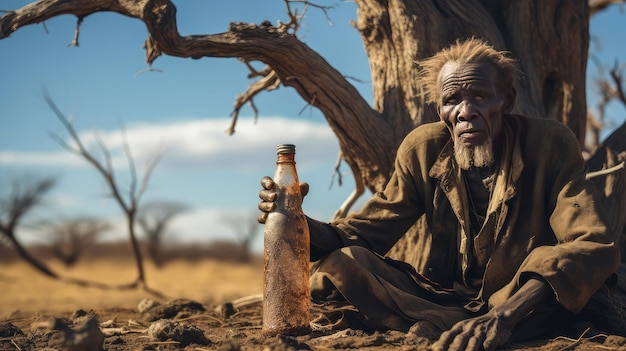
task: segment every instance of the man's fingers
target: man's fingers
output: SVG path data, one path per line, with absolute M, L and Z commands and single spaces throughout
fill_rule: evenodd
M 269 212 L 273 211 L 276 205 L 274 202 L 268 202 L 262 201 L 264 202 L 260 202 L 258 206 L 259 210 L 265 213 L 269 213 Z
M 432 351 L 444 351 L 448 350 L 448 348 L 453 338 L 453 333 L 450 331 L 446 331 L 441 334 L 441 335 L 438 341 L 434 343 L 431 347 Z
M 468 351 L 477 351 L 481 350 L 484 338 L 482 335 L 475 335 L 469 339 L 465 350 Z
M 299 183 L 300 190 L 302 198 L 303 198 L 308 194 L 309 190 L 309 184 L 305 182 L 300 182 L 302 183 Z
M 272 190 L 264 189 L 260 191 L 259 196 L 262 200 L 269 202 L 273 202 L 276 200 L 277 194 Z
M 456 336 L 452 342 L 447 350 L 452 351 L 462 351 L 466 350 L 466 347 L 468 343 L 468 339 L 469 337 L 467 334 L 463 333 L 456 335 Z
M 485 338 L 485 340 L 483 343 L 483 347 L 485 351 L 489 351 L 494 350 L 498 347 L 505 344 L 510 338 L 512 334 L 509 330 L 502 330 L 499 328 L 492 328 L 488 330 Z
M 261 224 L 265 224 L 265 223 L 267 219 L 268 213 L 265 213 L 265 212 L 261 214 L 257 217 L 257 222 Z
M 273 189 L 274 185 L 274 182 L 272 178 L 268 176 L 264 176 L 261 180 L 261 184 L 264 189 Z

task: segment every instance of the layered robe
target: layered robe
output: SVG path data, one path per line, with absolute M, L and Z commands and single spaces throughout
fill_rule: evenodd
M 585 179 L 586 169 L 576 137 L 566 126 L 554 120 L 530 118 L 518 115 L 504 115 L 501 149 L 496 163 L 485 212 L 477 223 L 466 174 L 456 165 L 450 133 L 443 121 L 422 125 L 408 135 L 397 150 L 394 172 L 384 191 L 377 193 L 356 213 L 330 223 L 323 223 L 310 219 L 312 260 L 318 260 L 311 276 L 312 296 L 320 300 L 339 296 L 367 317 L 387 328 L 406 330 L 417 321 L 427 320 L 445 331 L 456 322 L 483 313 L 507 300 L 532 275 L 538 275 L 552 288 L 559 306 L 574 313 L 581 311 L 592 295 L 619 266 L 619 251 L 609 230 L 594 185 Z M 383 256 L 421 216 L 425 216 L 428 230 L 415 246 L 420 258 L 416 267 Z

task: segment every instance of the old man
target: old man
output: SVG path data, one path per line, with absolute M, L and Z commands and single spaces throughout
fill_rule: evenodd
M 558 311 L 580 312 L 594 293 L 617 268 L 619 253 L 606 224 L 595 189 L 585 178 L 586 167 L 574 134 L 558 121 L 511 114 L 516 98 L 515 83 L 519 72 L 513 59 L 477 38 L 456 43 L 420 63 L 428 99 L 436 105 L 440 121 L 419 126 L 405 138 L 397 152 L 394 172 L 384 191 L 374 195 L 359 212 L 327 224 L 308 218 L 311 235 L 311 256 L 317 262 L 311 276 L 311 293 L 315 300 L 341 300 L 353 306 L 370 321 L 383 327 L 437 338 L 434 350 L 491 350 L 514 338 L 534 337 Z M 422 215 L 426 220 L 429 233 L 413 248 L 423 256 L 421 267 L 415 267 L 383 256 Z M 274 206 L 273 181 L 266 176 L 262 181 L 260 223 Z

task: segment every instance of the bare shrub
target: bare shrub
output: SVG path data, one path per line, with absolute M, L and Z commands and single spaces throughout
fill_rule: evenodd
M 187 206 L 179 203 L 161 201 L 148 203 L 140 208 L 137 215 L 137 223 L 142 230 L 145 237 L 147 253 L 157 267 L 161 267 L 164 263 L 164 259 L 162 256 L 162 248 L 163 240 L 167 232 L 168 225 L 174 217 L 188 209 Z
M 50 239 L 49 250 L 54 257 L 62 262 L 68 267 L 75 265 L 78 261 L 85 253 L 87 248 L 94 244 L 102 233 L 112 228 L 111 224 L 103 220 L 92 218 L 78 218 L 50 224 L 47 228 L 51 238 Z
M 223 215 L 221 220 L 224 225 L 231 228 L 240 247 L 235 251 L 233 247 L 228 251 L 236 255 L 242 261 L 248 261 L 252 258 L 251 253 L 251 244 L 255 237 L 260 233 L 262 228 L 257 221 L 257 212 L 248 212 L 246 213 L 231 213 Z M 226 246 L 224 242 L 215 242 L 214 245 L 219 246 Z
M 30 180 L 26 177 L 13 180 L 10 193 L 0 197 L 0 232 L 5 243 L 10 242 L 19 256 L 40 272 L 50 277 L 58 278 L 58 275 L 28 251 L 15 235 L 15 231 L 25 215 L 42 202 L 45 195 L 55 185 L 55 180 L 51 178 L 46 178 L 35 180 Z

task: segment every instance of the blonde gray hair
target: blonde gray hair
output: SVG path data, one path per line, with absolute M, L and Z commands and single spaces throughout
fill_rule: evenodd
M 433 56 L 418 62 L 421 69 L 420 75 L 422 80 L 427 102 L 439 105 L 441 102 L 441 95 L 439 77 L 440 72 L 442 68 L 446 63 L 451 61 L 463 64 L 485 62 L 489 63 L 496 69 L 497 83 L 497 87 L 500 91 L 507 92 L 512 89 L 520 73 L 516 60 L 508 56 L 508 53 L 504 51 L 498 51 L 481 39 L 471 38 L 464 41 L 457 40 L 454 44 L 442 50 Z

